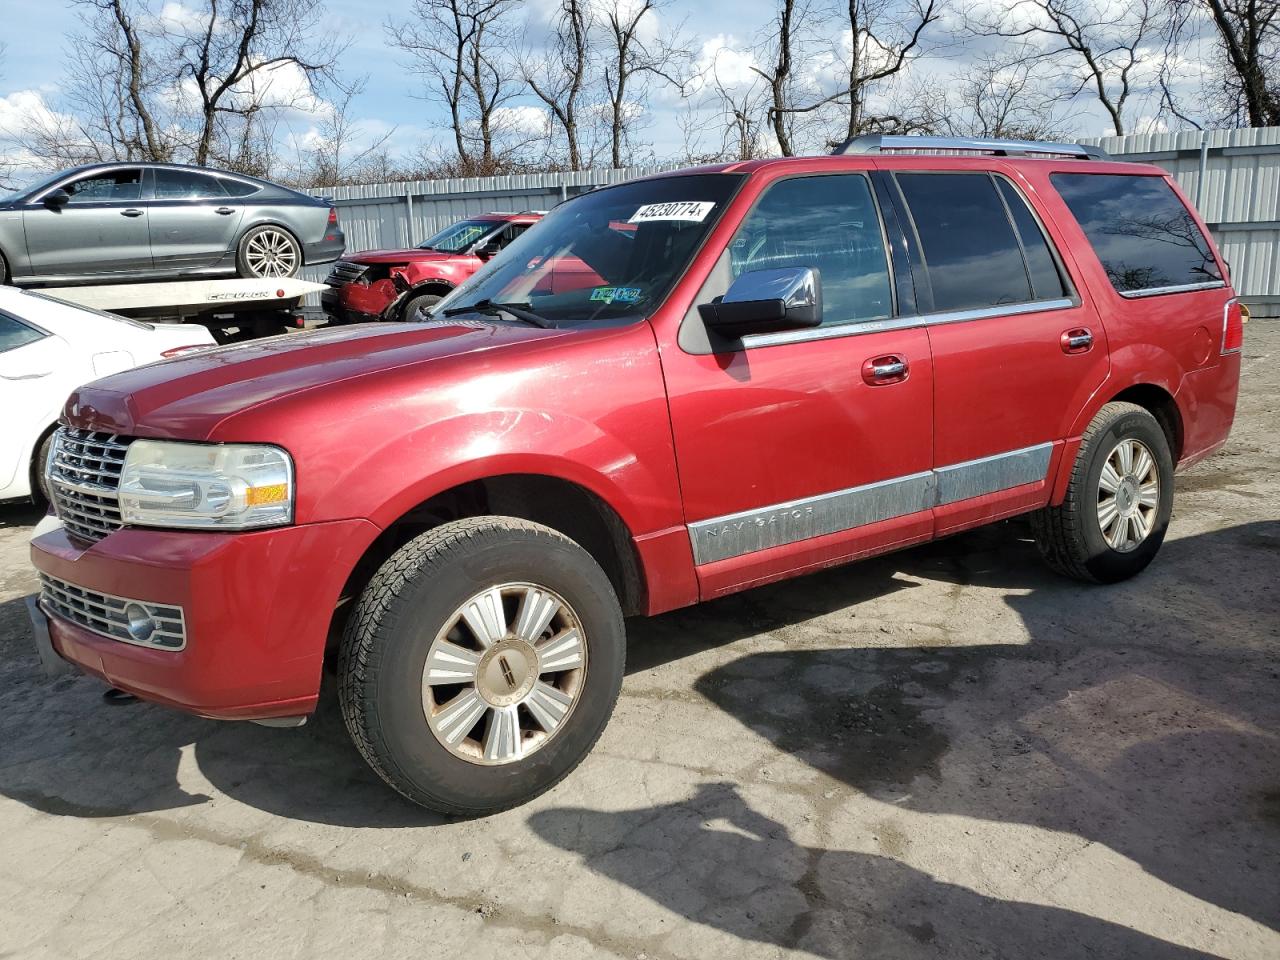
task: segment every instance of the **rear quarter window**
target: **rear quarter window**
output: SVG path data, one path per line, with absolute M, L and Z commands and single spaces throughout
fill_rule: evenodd
M 1137 295 L 1148 292 L 1219 283 L 1224 281 L 1206 238 L 1185 205 L 1163 177 L 1102 174 L 1053 174 L 1050 179 L 1081 227 L 1115 289 L 1123 295 Z

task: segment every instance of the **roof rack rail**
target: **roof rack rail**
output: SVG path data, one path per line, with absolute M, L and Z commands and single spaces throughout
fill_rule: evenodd
M 1053 156 L 1100 160 L 1109 159 L 1109 155 L 1099 147 L 1077 144 L 1005 139 L 870 134 L 851 138 L 832 151 L 834 155 L 897 152 L 921 152 L 972 153 L 1005 157 L 1020 156 Z

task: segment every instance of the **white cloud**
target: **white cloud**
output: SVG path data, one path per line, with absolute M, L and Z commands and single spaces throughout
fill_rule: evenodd
M 548 110 L 530 105 L 497 107 L 492 113 L 492 124 L 499 129 L 532 136 L 549 136 L 551 128 L 551 117 Z

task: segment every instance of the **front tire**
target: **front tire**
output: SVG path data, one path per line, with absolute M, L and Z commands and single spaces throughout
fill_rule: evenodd
M 414 539 L 386 561 L 365 589 L 345 628 L 339 659 L 340 701 L 348 730 L 364 758 L 385 781 L 413 802 L 450 815 L 483 816 L 526 802 L 554 786 L 579 764 L 604 730 L 621 687 L 625 657 L 625 634 L 620 606 L 608 578 L 594 559 L 572 540 L 547 527 L 513 518 L 479 517 L 448 523 Z
M 1137 575 L 1153 560 L 1165 537 L 1172 511 L 1174 466 L 1167 437 L 1158 422 L 1146 409 L 1128 402 L 1114 402 L 1104 405 L 1085 432 L 1063 502 L 1032 514 L 1032 529 L 1041 553 L 1051 568 L 1068 577 L 1093 583 L 1115 583 Z
M 406 322 L 413 322 L 420 310 L 428 310 L 442 299 L 442 295 L 433 293 L 425 293 L 413 296 L 405 304 L 402 312 L 401 319 Z
M 302 268 L 302 253 L 300 245 L 294 236 L 285 228 L 272 225 L 266 225 L 251 229 L 242 238 L 237 248 L 236 263 L 238 275 L 243 278 L 281 279 L 294 277 Z

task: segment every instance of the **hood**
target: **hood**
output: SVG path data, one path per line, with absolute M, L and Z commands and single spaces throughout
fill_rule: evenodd
M 408 366 L 423 365 L 519 343 L 566 335 L 564 331 L 470 321 L 423 323 L 372 324 L 295 333 L 199 352 L 116 374 L 78 388 L 66 403 L 65 416 L 75 426 L 126 435 L 195 440 L 209 440 L 218 424 L 233 415 L 280 398 Z
M 463 259 L 475 259 L 471 254 L 434 251 L 417 248 L 405 249 L 369 250 L 346 255 L 343 259 L 364 264 L 448 261 Z

